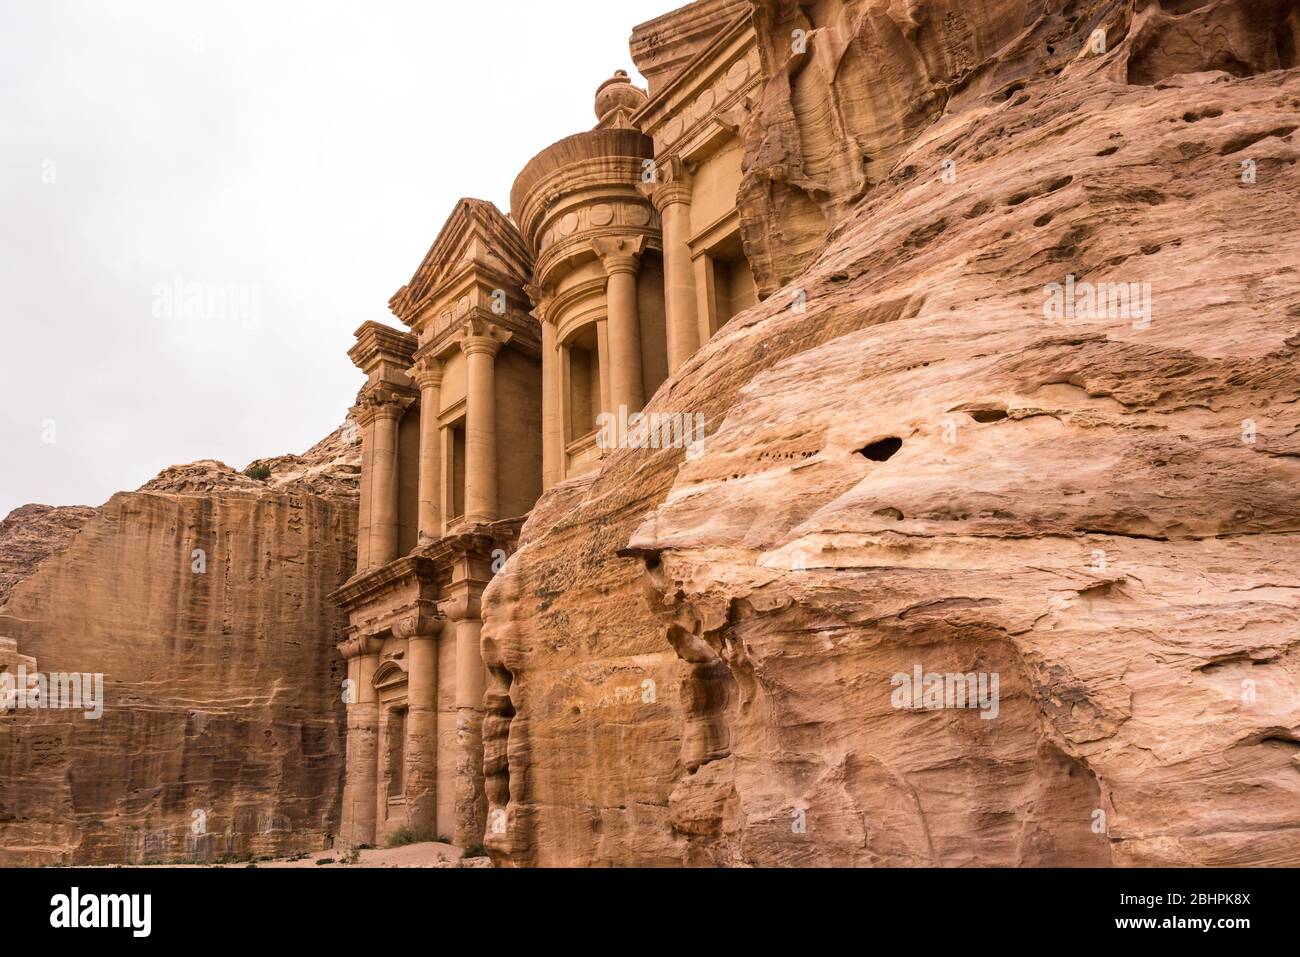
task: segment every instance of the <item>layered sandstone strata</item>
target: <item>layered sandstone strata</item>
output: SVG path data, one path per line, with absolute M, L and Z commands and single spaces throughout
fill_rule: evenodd
M 655 393 L 647 409 L 707 416 L 703 453 L 627 448 L 610 455 L 599 472 L 555 485 L 537 504 L 515 553 L 485 594 L 483 652 L 490 673 L 484 733 L 489 847 L 500 864 L 840 864 L 867 865 L 1300 864 L 1300 653 L 1297 649 L 1300 449 L 1300 239 L 1293 221 L 1300 193 L 1300 72 L 1295 67 L 1300 14 L 1288 3 L 793 3 L 755 3 L 770 76 L 746 142 L 745 241 L 767 299 L 726 326 Z M 999 677 L 996 708 L 904 708 L 895 691 L 916 671 Z M 1133 292 L 1124 311 L 1086 308 L 1102 282 Z
M 333 648 L 341 622 L 327 595 L 349 576 L 355 550 L 357 451 L 345 428 L 305 454 L 268 460 L 273 474 L 264 484 L 215 462 L 169 469 L 139 492 L 117 494 L 62 542 L 45 541 L 50 556 L 14 588 L 0 611 L 0 672 L 103 674 L 102 717 L 87 718 L 87 709 L 19 709 L 0 714 L 0 864 L 131 863 L 309 851 L 329 845 L 337 829 L 343 762 L 342 664 Z

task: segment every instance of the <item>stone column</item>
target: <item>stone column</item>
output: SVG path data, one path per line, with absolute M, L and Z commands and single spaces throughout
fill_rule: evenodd
M 420 833 L 431 834 L 437 826 L 436 802 L 438 723 L 436 702 L 438 681 L 438 638 L 444 622 L 416 617 L 403 623 L 399 633 L 408 639 L 407 656 L 406 772 L 403 786 L 408 826 Z
M 554 322 L 550 321 L 549 311 L 555 295 L 549 288 L 529 285 L 525 289 L 535 307 L 532 314 L 538 321 L 541 327 L 543 467 L 542 486 L 543 492 L 563 479 L 565 448 L 563 420 L 563 368 L 564 356 L 558 342 L 558 333 Z
M 412 398 L 385 391 L 369 393 L 354 411 L 354 416 L 366 431 L 363 435 L 363 496 L 361 504 L 361 519 L 368 529 L 366 552 L 367 568 L 382 567 L 397 558 L 398 525 L 398 424 L 404 411 L 412 402 Z
M 563 479 L 564 437 L 562 417 L 561 376 L 561 363 L 563 359 L 557 341 L 557 330 L 552 322 L 542 321 L 542 365 L 543 491 Z
M 477 595 L 468 593 L 452 604 L 446 615 L 454 623 L 456 646 L 456 676 L 455 699 L 457 714 L 457 786 L 454 842 L 460 846 L 484 841 L 486 801 L 484 794 L 482 724 L 486 672 L 480 650 L 481 622 Z
M 640 411 L 644 404 L 637 282 L 641 253 L 644 247 L 644 238 L 633 240 L 597 240 L 595 244 L 607 274 L 607 301 L 610 371 L 611 412 L 617 415 L 620 407 L 626 407 L 628 414 Z
M 465 522 L 486 524 L 497 520 L 497 473 L 495 403 L 495 357 L 508 337 L 505 333 L 485 323 L 471 322 L 460 344 L 467 361 L 468 375 L 466 421 Z
M 344 846 L 375 843 L 376 835 L 378 773 L 379 706 L 373 680 L 378 665 L 381 642 L 374 637 L 360 637 L 341 643 L 338 648 L 348 662 L 347 727 L 344 792 L 342 802 L 341 839 Z
M 691 225 L 690 207 L 691 187 L 688 180 L 681 178 L 660 184 L 652 193 L 652 200 L 662 219 L 665 284 L 666 331 L 669 375 L 673 373 L 701 346 L 698 320 L 694 265 L 691 259 L 689 244 Z
M 700 344 L 704 345 L 710 340 L 715 330 L 716 297 L 715 276 L 711 257 L 705 253 L 695 258 L 693 264 L 697 302 L 697 316 Z
M 597 349 L 599 373 L 600 411 L 617 413 L 617 409 L 611 404 L 610 373 L 611 361 L 608 328 L 608 321 L 604 319 L 599 319 L 596 324 Z
M 370 567 L 370 537 L 371 523 L 370 506 L 372 495 L 373 474 L 372 457 L 374 441 L 373 436 L 373 418 L 365 407 L 359 405 L 350 409 L 350 414 L 359 429 L 362 450 L 357 533 L 357 556 L 356 573 L 362 573 Z
M 395 403 L 385 403 L 377 407 L 374 428 L 374 445 L 372 465 L 372 566 L 383 566 L 397 558 L 398 521 L 398 425 L 402 411 Z
M 443 376 L 443 364 L 432 358 L 424 358 L 412 369 L 411 376 L 421 391 L 420 408 L 420 441 L 418 499 L 419 543 L 427 543 L 442 537 L 441 488 L 441 439 L 439 419 L 440 389 Z

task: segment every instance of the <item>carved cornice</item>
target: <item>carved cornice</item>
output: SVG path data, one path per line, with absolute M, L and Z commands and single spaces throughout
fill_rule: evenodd
M 637 129 L 593 129 L 564 138 L 537 154 L 524 168 L 516 179 L 511 191 L 511 210 L 525 240 L 535 248 L 536 236 L 534 232 L 537 207 L 548 186 L 562 194 L 570 191 L 573 171 L 605 168 L 615 174 L 611 182 L 627 182 L 620 174 L 630 164 L 639 171 L 643 160 L 653 158 L 653 142 Z M 551 204 L 542 199 L 541 208 Z
M 546 282 L 558 284 L 563 276 L 583 263 L 595 258 L 593 241 L 606 238 L 623 239 L 635 233 L 626 226 L 615 225 L 601 229 L 587 231 L 570 237 L 562 242 L 556 242 L 538 257 L 538 278 Z M 662 250 L 662 237 L 658 215 L 648 202 L 643 208 L 654 217 L 649 226 L 638 229 L 635 234 L 645 237 L 648 249 Z
M 746 98 L 762 82 L 763 68 L 756 33 L 749 10 L 735 16 L 735 18 L 673 75 L 672 79 L 657 89 L 633 119 L 636 125 L 654 138 L 656 157 L 661 160 L 694 138 L 699 129 Z
M 347 353 L 356 366 L 369 376 L 382 363 L 386 361 L 403 368 L 409 365 L 417 345 L 416 338 L 408 333 L 403 333 L 377 322 L 369 321 L 358 328 L 354 334 L 358 342 Z
M 413 554 L 405 556 L 378 568 L 372 568 L 355 576 L 328 596 L 335 605 L 350 611 L 363 606 L 378 596 L 402 586 L 413 584 L 432 586 L 438 582 L 438 569 L 426 556 Z
M 474 303 L 475 293 L 466 294 L 459 302 L 451 299 L 468 284 L 476 284 L 488 290 L 499 288 L 507 292 L 517 291 L 532 273 L 532 257 L 516 226 L 490 202 L 467 198 L 459 201 L 412 279 L 393 296 L 389 304 L 394 314 L 412 328 L 422 327 L 430 321 L 430 316 L 446 298 L 445 311 L 447 315 L 462 314 Z
M 704 55 L 713 54 L 719 37 L 725 38 L 740 17 L 749 22 L 753 14 L 750 0 L 698 0 L 634 27 L 629 44 L 632 60 L 641 74 L 649 82 L 652 93 L 657 94 L 689 71 L 689 67 Z

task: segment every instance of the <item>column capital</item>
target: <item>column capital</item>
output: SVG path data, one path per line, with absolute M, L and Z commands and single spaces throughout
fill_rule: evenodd
M 440 387 L 443 380 L 444 370 L 444 364 L 432 356 L 425 356 L 417 359 L 408 374 L 420 390 Z
M 553 322 L 550 312 L 556 296 L 555 290 L 550 286 L 527 284 L 523 288 L 534 306 L 532 314 L 540 323 Z
M 479 620 L 481 615 L 480 594 L 484 586 L 480 584 L 477 588 L 472 586 L 466 587 L 458 594 L 440 603 L 439 610 L 450 622 L 472 621 Z
M 613 237 L 592 240 L 592 247 L 603 264 L 607 277 L 622 273 L 628 273 L 635 275 L 639 272 L 641 256 L 645 250 L 645 236 L 623 238 Z
M 414 402 L 414 397 L 402 394 L 389 388 L 381 387 L 362 391 L 358 396 L 357 403 L 349 411 L 354 420 L 363 427 L 368 426 L 378 420 L 387 418 L 396 419 Z
M 345 659 L 349 659 L 371 655 L 378 655 L 382 648 L 382 641 L 375 636 L 359 635 L 337 644 L 337 649 Z
M 446 618 L 433 611 L 422 610 L 401 620 L 394 625 L 393 632 L 396 637 L 408 639 L 429 638 L 437 637 L 441 631 Z
M 650 200 L 658 212 L 662 213 L 665 206 L 675 203 L 690 203 L 693 183 L 693 175 L 687 163 L 678 156 L 670 156 L 656 161 L 655 176 L 652 182 L 639 184 L 639 191 Z
M 650 197 L 652 203 L 657 211 L 662 214 L 668 206 L 676 204 L 691 205 L 693 190 L 691 184 L 687 182 L 678 181 L 661 183 L 655 188 Z
M 465 322 L 456 337 L 462 352 L 468 357 L 477 354 L 486 354 L 495 357 L 503 346 L 512 339 L 512 333 L 494 324 L 479 318 L 471 318 Z

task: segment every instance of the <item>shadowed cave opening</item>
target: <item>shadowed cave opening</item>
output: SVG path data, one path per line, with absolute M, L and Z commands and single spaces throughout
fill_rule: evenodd
M 871 461 L 881 462 L 887 461 L 901 449 L 903 443 L 901 438 L 891 436 L 871 443 L 857 451 Z

